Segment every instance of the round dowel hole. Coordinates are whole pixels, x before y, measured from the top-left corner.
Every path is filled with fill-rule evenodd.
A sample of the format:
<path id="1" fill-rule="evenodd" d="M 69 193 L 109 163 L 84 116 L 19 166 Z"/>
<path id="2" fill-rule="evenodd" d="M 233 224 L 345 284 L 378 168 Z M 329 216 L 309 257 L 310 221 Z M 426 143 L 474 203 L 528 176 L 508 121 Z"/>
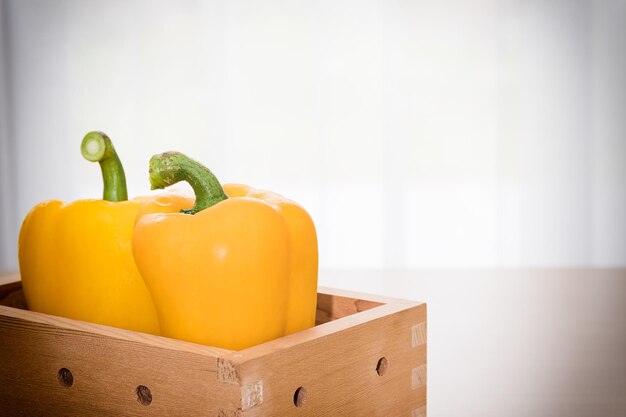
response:
<path id="1" fill-rule="evenodd" d="M 386 357 L 381 357 L 378 361 L 377 365 L 376 366 L 376 372 L 377 372 L 379 376 L 383 376 L 387 371 L 389 366 Z"/>
<path id="2" fill-rule="evenodd" d="M 67 368 L 62 368 L 58 370 L 57 376 L 58 380 L 61 385 L 67 387 L 71 387 L 73 384 L 73 376 L 71 371 Z"/>
<path id="3" fill-rule="evenodd" d="M 136 389 L 137 401 L 141 404 L 145 406 L 147 406 L 151 404 L 152 400 L 152 395 L 151 391 L 148 387 L 143 385 L 139 385 Z"/>
<path id="4" fill-rule="evenodd" d="M 294 405 L 297 407 L 300 407 L 304 405 L 306 401 L 307 393 L 306 389 L 304 387 L 300 387 L 295 390 L 293 398 Z"/>

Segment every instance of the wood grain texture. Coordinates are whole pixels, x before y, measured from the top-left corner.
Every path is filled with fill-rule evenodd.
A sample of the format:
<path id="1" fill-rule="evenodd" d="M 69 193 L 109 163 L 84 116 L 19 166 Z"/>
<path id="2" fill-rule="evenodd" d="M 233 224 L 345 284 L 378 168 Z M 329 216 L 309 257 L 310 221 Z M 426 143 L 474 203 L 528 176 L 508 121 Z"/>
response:
<path id="1" fill-rule="evenodd" d="M 419 410 L 419 416 L 425 416 L 426 394 L 426 304 L 411 302 L 324 288 L 318 295 L 318 326 L 241 351 L 232 351 L 58 317 L 0 305 L 0 363 L 4 365 L 0 377 L 0 416 L 22 416 L 126 415 L 176 416 L 180 415 L 229 417 L 268 416 L 410 416 Z M 23 299 L 18 275 L 0 276 L 0 304 Z M 63 386 L 58 377 L 61 367 L 71 371 L 72 386 Z M 377 362 L 384 356 L 387 360 L 388 370 L 380 377 L 376 371 Z M 299 407 L 294 404 L 294 393 L 298 387 L 305 387 L 300 396 Z M 137 398 L 140 385 L 143 401 L 143 406 Z M 420 378 L 419 386 L 415 386 L 415 374 Z M 61 374 L 67 378 L 68 370 Z"/>
<path id="2" fill-rule="evenodd" d="M 384 304 L 382 300 L 363 299 L 363 294 L 358 294 L 350 292 L 325 288 L 320 288 L 318 293 L 316 319 L 316 325 L 322 324 L 360 312 L 365 311 Z"/>
<path id="3" fill-rule="evenodd" d="M 172 415 L 217 416 L 219 404 L 228 404 L 236 408 L 239 403 L 238 387 L 220 383 L 217 378 L 216 353 L 213 348 L 194 345 L 155 336 L 125 331 L 4 307 L 0 307 L 0 361 L 3 365 L 0 374 L 0 384 L 3 388 L 0 403 L 0 416 L 47 416 L 156 415 L 163 416 Z M 153 398 L 151 405 L 145 406 L 138 402 L 135 390 L 140 384 L 150 388 Z M 71 370 L 74 382 L 71 387 L 61 386 L 56 375 L 62 367 Z"/>
<path id="4" fill-rule="evenodd" d="M 22 289 L 21 282 L 17 281 L 12 281 L 0 286 L 0 305 L 12 307 L 22 309 L 27 309 L 27 306 Z"/>
<path id="5" fill-rule="evenodd" d="M 410 416 L 413 410 L 426 406 L 426 384 L 413 388 L 413 369 L 419 367 L 425 379 L 426 343 L 414 347 L 412 343 L 412 327 L 426 321 L 426 305 L 398 302 L 388 304 L 315 327 L 313 332 L 301 332 L 254 347 L 227 355 L 225 359 L 233 362 L 238 369 L 244 396 L 248 387 L 262 385 L 262 399 L 248 402 L 249 407 L 242 409 L 244 417 L 251 416 Z M 303 407 L 295 407 L 293 400 L 294 392 L 301 386 L 306 388 L 307 399 Z M 387 358 L 389 366 L 387 371 L 382 377 L 375 372 L 378 361 L 383 356 Z"/>
<path id="6" fill-rule="evenodd" d="M 426 406 L 421 406 L 423 407 L 419 407 L 419 408 L 412 411 L 411 417 L 426 417 Z"/>

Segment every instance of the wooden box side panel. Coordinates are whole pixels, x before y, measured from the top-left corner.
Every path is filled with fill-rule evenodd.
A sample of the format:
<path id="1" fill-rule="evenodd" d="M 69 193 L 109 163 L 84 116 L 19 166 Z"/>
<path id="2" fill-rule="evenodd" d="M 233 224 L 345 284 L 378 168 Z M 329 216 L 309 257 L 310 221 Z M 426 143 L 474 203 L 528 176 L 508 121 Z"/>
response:
<path id="1" fill-rule="evenodd" d="M 240 403 L 240 392 L 237 387 L 219 382 L 217 376 L 217 357 L 190 352 L 158 347 L 130 340 L 120 339 L 10 316 L 15 309 L 0 306 L 0 363 L 2 367 L 0 374 L 0 416 L 101 416 L 105 415 L 156 416 L 186 415 L 215 417 L 224 409 L 231 409 Z M 147 386 L 150 395 L 142 388 L 144 404 L 151 397 L 149 405 L 142 405 L 138 400 L 138 386 Z M 60 377 L 59 372 L 64 367 L 71 372 L 71 387 L 68 383 L 67 371 Z"/>
<path id="2" fill-rule="evenodd" d="M 384 302 L 371 300 L 365 300 L 361 295 L 342 291 L 328 289 L 322 288 L 318 293 L 317 300 L 316 325 L 322 324 L 348 316 L 360 312 L 366 311 L 384 304 Z"/>
<path id="3" fill-rule="evenodd" d="M 25 309 L 27 308 L 22 289 L 20 278 L 18 274 L 7 274 L 0 271 L 0 305 L 8 306 L 21 309 Z"/>
<path id="4" fill-rule="evenodd" d="M 345 320 L 356 320 L 359 315 L 362 323 L 329 333 L 302 343 L 294 343 L 288 347 L 289 336 L 280 342 L 281 349 L 272 348 L 273 342 L 253 348 L 247 352 L 233 353 L 229 357 L 239 364 L 240 383 L 242 387 L 242 413 L 243 417 L 336 416 L 403 416 L 410 417 L 426 415 L 426 304 L 421 304 L 410 306 L 391 303 L 346 319 L 318 326 L 320 331 L 325 326 L 334 326 Z M 304 403 L 296 407 L 294 398 L 299 387 L 303 387 L 306 394 Z M 388 364 L 380 376 L 377 370 L 377 365 L 383 356 Z M 306 336 L 295 334 L 293 339 Z M 263 349 L 269 353 L 262 354 Z"/>

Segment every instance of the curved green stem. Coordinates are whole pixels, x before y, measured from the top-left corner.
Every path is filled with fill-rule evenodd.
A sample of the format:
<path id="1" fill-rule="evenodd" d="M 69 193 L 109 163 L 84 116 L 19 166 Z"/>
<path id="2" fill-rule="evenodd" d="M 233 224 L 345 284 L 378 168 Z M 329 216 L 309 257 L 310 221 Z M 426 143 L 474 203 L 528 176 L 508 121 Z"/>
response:
<path id="1" fill-rule="evenodd" d="M 101 169 L 104 184 L 103 199 L 109 201 L 124 201 L 128 199 L 125 175 L 121 162 L 108 136 L 102 132 L 93 131 L 84 136 L 81 146 L 81 152 L 84 158 L 92 162 L 99 162 Z"/>
<path id="2" fill-rule="evenodd" d="M 228 198 L 224 192 L 219 182 L 213 173 L 207 168 L 198 162 L 179 152 L 166 152 L 161 154 L 155 155 L 150 159 L 149 168 L 149 177 L 152 189 L 161 189 L 179 182 L 184 181 L 188 182 L 193 189 L 196 196 L 195 204 L 193 208 L 180 211 L 189 214 L 194 214 Z"/>

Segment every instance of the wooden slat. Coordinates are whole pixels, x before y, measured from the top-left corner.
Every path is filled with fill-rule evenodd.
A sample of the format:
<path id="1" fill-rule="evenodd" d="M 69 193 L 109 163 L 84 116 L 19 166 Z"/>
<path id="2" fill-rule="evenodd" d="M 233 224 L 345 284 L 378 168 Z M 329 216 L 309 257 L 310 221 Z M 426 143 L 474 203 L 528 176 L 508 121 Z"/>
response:
<path id="1" fill-rule="evenodd" d="M 384 304 L 373 301 L 356 298 L 338 296 L 338 295 L 319 292 L 317 300 L 316 325 L 322 324 L 360 312 L 365 311 Z"/>
<path id="2" fill-rule="evenodd" d="M 412 369 L 420 367 L 425 371 L 427 347 L 425 343 L 414 347 L 412 342 L 413 326 L 426 321 L 426 304 L 399 303 L 383 305 L 342 319 L 317 326 L 312 329 L 231 354 L 225 357 L 237 370 L 243 398 L 243 416 L 409 416 L 413 411 L 426 405 L 426 385 L 414 387 Z M 303 407 L 295 407 L 293 398 L 295 391 L 300 385 L 306 389 L 307 398 Z M 378 360 L 384 356 L 388 361 L 388 370 L 382 377 L 375 372 Z M 246 395 L 251 395 L 252 399 L 246 399 Z"/>
<path id="3" fill-rule="evenodd" d="M 390 303 L 395 304 L 408 304 L 412 305 L 417 303 L 416 302 L 408 300 L 401 299 L 379 295 L 334 288 L 321 286 L 317 288 L 319 293 L 340 297 L 360 300 L 380 304 L 386 304 Z"/>
<path id="4" fill-rule="evenodd" d="M 3 325 L 7 325 L 13 320 L 33 323 L 33 325 L 46 325 L 53 329 L 57 329 L 64 334 L 78 332 L 92 335 L 94 337 L 113 338 L 138 343 L 143 345 L 193 353 L 211 357 L 218 357 L 232 352 L 228 350 L 210 346 L 206 346 L 158 336 L 112 327 L 76 320 L 30 311 L 17 309 L 4 306 L 0 306 L 0 317 L 7 320 Z"/>
<path id="5" fill-rule="evenodd" d="M 217 359 L 212 348 L 190 344 L 183 348 L 180 342 L 154 336 L 120 330 L 0 306 L 0 361 L 2 368 L 0 383 L 2 390 L 0 402 L 0 416 L 72 416 L 133 415 L 169 416 L 173 415 L 216 416 L 221 408 L 238 407 L 240 394 L 235 387 L 219 382 L 217 376 Z M 153 398 L 149 406 L 139 404 L 135 390 L 140 384 L 150 388 Z M 74 383 L 71 387 L 62 386 L 57 377 L 60 368 L 68 368 L 73 375 Z M 154 339 L 164 339 L 156 344 Z"/>
<path id="6" fill-rule="evenodd" d="M 22 289 L 21 283 L 19 280 L 6 283 L 3 285 L 0 284 L 0 305 L 12 307 L 20 309 L 27 309 L 27 306 Z"/>

